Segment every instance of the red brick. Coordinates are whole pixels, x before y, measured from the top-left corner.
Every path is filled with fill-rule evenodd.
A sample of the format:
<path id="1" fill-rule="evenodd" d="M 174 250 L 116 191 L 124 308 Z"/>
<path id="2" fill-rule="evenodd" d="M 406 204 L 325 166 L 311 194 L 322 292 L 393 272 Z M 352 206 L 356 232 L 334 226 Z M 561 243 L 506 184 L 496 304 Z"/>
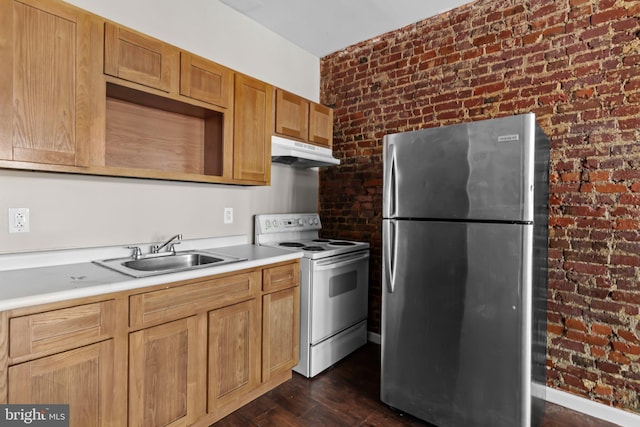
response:
<path id="1" fill-rule="evenodd" d="M 640 355 L 640 345 L 635 345 L 631 344 L 628 346 L 628 350 L 627 353 L 633 356 L 637 356 Z"/>
<path id="2" fill-rule="evenodd" d="M 614 301 L 623 301 L 628 302 L 634 304 L 640 305 L 640 292 L 622 292 L 617 290 L 613 291 L 611 296 Z"/>
<path id="3" fill-rule="evenodd" d="M 573 376 L 575 375 L 566 374 L 562 376 L 566 384 L 577 388 L 584 391 L 588 391 L 588 389 L 584 384 L 583 380 L 579 377 Z"/>
<path id="4" fill-rule="evenodd" d="M 626 185 L 622 184 L 616 184 L 611 183 L 607 184 L 603 184 L 597 185 L 595 186 L 595 190 L 600 193 L 624 193 L 628 191 L 628 189 Z"/>
<path id="5" fill-rule="evenodd" d="M 570 0 L 569 2 L 570 6 L 574 7 L 590 3 L 594 0 Z"/>
<path id="6" fill-rule="evenodd" d="M 627 16 L 627 12 L 624 8 L 614 9 L 608 10 L 592 15 L 591 19 L 591 23 L 595 25 L 615 20 Z"/>
<path id="7" fill-rule="evenodd" d="M 592 324 L 591 327 L 591 332 L 598 335 L 611 335 L 613 331 L 611 327 L 607 325 L 597 324 Z"/>
<path id="8" fill-rule="evenodd" d="M 582 99 L 590 98 L 594 93 L 594 88 L 587 88 L 583 89 L 579 89 L 574 92 L 574 96 L 577 98 L 584 98 Z"/>
<path id="9" fill-rule="evenodd" d="M 610 179 L 611 175 L 610 171 L 606 171 L 602 170 L 604 171 L 589 171 L 588 176 L 589 182 L 593 182 L 606 181 Z"/>
<path id="10" fill-rule="evenodd" d="M 595 346 L 602 347 L 608 346 L 609 342 L 610 341 L 606 338 L 599 336 L 595 336 L 587 335 L 585 341 L 587 343 L 591 346 Z"/>
<path id="11" fill-rule="evenodd" d="M 620 230 L 631 230 L 638 229 L 640 226 L 640 222 L 639 220 L 631 219 L 620 219 L 615 221 L 614 228 Z"/>
<path id="12" fill-rule="evenodd" d="M 619 374 L 621 370 L 620 366 L 616 364 L 614 364 L 607 362 L 596 362 L 596 367 L 600 370 L 607 373 L 614 374 Z"/>
<path id="13" fill-rule="evenodd" d="M 628 265 L 636 267 L 640 266 L 640 257 L 629 256 L 617 255 L 612 255 L 611 258 L 611 263 L 621 265 Z"/>
<path id="14" fill-rule="evenodd" d="M 624 339 L 629 342 L 634 343 L 640 344 L 640 337 L 639 339 L 633 332 L 622 329 L 618 329 L 616 332 L 618 336 Z"/>
<path id="15" fill-rule="evenodd" d="M 592 355 L 596 357 L 604 359 L 607 355 L 607 351 L 604 349 L 600 347 L 590 347 L 589 350 L 591 355 Z"/>
<path id="16" fill-rule="evenodd" d="M 617 351 L 613 351 L 609 353 L 609 360 L 617 364 L 622 365 L 627 365 L 631 362 L 629 358 L 623 354 Z"/>
<path id="17" fill-rule="evenodd" d="M 554 218 L 550 218 L 550 226 L 552 226 L 567 227 L 575 224 L 575 220 L 573 218 L 559 217 L 552 217 Z"/>
<path id="18" fill-rule="evenodd" d="M 548 333 L 551 334 L 555 335 L 562 336 L 564 332 L 564 327 L 560 325 L 548 324 L 547 329 Z"/>
<path id="19" fill-rule="evenodd" d="M 613 387 L 606 385 L 602 385 L 598 384 L 592 390 L 594 393 L 603 396 L 613 396 Z"/>

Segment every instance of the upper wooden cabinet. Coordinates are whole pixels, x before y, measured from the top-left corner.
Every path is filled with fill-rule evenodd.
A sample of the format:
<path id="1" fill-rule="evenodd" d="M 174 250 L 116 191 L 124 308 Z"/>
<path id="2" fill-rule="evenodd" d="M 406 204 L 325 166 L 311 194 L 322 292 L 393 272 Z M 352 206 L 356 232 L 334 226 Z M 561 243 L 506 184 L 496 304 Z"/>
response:
<path id="1" fill-rule="evenodd" d="M 93 49 L 92 43 L 96 22 L 93 17 L 63 3 L 53 2 L 0 0 L 0 115 L 0 159 L 24 162 L 70 166 L 75 166 L 78 141 L 82 141 L 89 136 L 90 121 L 84 119 L 90 109 L 92 93 L 91 69 L 100 58 Z"/>
<path id="2" fill-rule="evenodd" d="M 294 138 L 307 142 L 331 148 L 333 139 L 333 110 L 328 107 L 314 103 L 296 95 L 280 89 L 276 89 L 275 126 L 274 130 L 276 134 Z"/>
<path id="3" fill-rule="evenodd" d="M 233 96 L 233 71 L 216 63 L 183 51 L 181 55 L 180 94 L 205 102 L 227 108 L 231 105 Z"/>
<path id="4" fill-rule="evenodd" d="M 179 53 L 178 49 L 166 43 L 114 24 L 107 21 L 105 25 L 104 72 L 109 75 L 167 92 L 170 92 L 178 77 Z"/>
<path id="5" fill-rule="evenodd" d="M 110 22 L 106 22 L 104 32 L 104 73 L 114 77 L 175 95 L 180 95 L 225 108 L 231 107 L 233 95 L 233 71 L 214 62 L 179 49 L 169 44 Z"/>
<path id="6" fill-rule="evenodd" d="M 251 184 L 264 184 L 269 181 L 240 178 L 234 172 L 234 72 L 230 69 L 172 46 L 166 43 L 109 22 L 105 26 L 105 58 L 104 71 L 107 76 L 104 149 L 94 149 L 100 156 L 93 164 L 120 175 L 196 181 Z"/>
<path id="7" fill-rule="evenodd" d="M 270 183 L 271 155 L 271 143 L 273 87 L 270 85 L 242 74 L 236 72 L 235 83 L 234 146 L 234 166 L 233 177 L 240 180 L 248 180 L 266 184 Z"/>
<path id="8" fill-rule="evenodd" d="M 329 147 L 332 148 L 333 136 L 333 110 L 330 108 L 320 104 L 310 103 L 309 122 L 309 131 L 308 138 L 310 142 Z"/>
<path id="9" fill-rule="evenodd" d="M 279 89 L 276 89 L 276 96 L 275 123 L 275 132 L 279 134 L 288 136 L 304 140 L 308 139 L 309 111 L 309 102 L 301 97 Z"/>
<path id="10" fill-rule="evenodd" d="M 0 168 L 4 168 L 244 185 L 270 185 L 271 137 L 274 131 L 274 87 L 159 40 L 105 19 L 59 0 L 0 0 L 0 118 Z M 279 110 L 277 132 L 300 140 L 331 147 L 331 110 L 279 90 L 278 99 Z"/>

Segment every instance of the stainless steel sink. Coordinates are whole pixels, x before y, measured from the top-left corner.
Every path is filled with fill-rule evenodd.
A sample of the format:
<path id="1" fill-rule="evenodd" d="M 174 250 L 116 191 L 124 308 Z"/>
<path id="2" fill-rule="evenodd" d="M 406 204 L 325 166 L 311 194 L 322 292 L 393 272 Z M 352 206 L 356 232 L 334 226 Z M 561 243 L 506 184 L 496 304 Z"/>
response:
<path id="1" fill-rule="evenodd" d="M 144 277 L 153 275 L 164 274 L 195 269 L 222 265 L 245 260 L 241 258 L 201 251 L 181 251 L 181 252 L 162 254 L 152 254 L 136 259 L 132 257 L 119 258 L 95 261 L 95 263 L 133 277 Z"/>

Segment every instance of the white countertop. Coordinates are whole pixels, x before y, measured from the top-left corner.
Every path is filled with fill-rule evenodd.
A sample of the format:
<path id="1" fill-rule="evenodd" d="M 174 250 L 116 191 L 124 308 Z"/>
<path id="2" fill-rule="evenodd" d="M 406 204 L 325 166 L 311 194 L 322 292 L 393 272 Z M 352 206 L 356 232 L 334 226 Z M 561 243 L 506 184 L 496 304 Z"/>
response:
<path id="1" fill-rule="evenodd" d="M 57 251 L 49 251 L 45 253 L 0 255 L 0 311 L 35 305 L 146 287 L 166 283 L 213 275 L 302 258 L 302 252 L 298 252 L 242 243 L 247 239 L 239 238 L 226 238 L 224 239 L 202 239 L 198 241 L 187 241 L 178 250 L 197 249 L 242 258 L 247 260 L 218 266 L 208 267 L 187 271 L 137 278 L 131 277 L 93 263 L 92 260 L 103 259 L 130 255 L 131 250 L 125 250 L 123 256 L 123 247 L 118 247 L 67 251 L 65 255 Z M 220 244 L 231 244 L 228 246 L 217 246 Z"/>

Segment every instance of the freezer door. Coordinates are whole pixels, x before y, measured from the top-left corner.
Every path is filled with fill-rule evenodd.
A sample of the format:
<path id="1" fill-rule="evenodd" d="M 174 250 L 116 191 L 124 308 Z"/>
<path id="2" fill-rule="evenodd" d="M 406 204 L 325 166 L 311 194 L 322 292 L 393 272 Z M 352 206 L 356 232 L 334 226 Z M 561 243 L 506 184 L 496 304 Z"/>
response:
<path id="1" fill-rule="evenodd" d="M 383 213 L 385 218 L 428 218 L 512 221 L 533 221 L 534 156 L 536 125 L 533 113 L 509 117 L 384 136 L 383 154 L 384 158 L 384 190 Z"/>
<path id="2" fill-rule="evenodd" d="M 530 247 L 532 225 L 383 220 L 384 246 L 383 260 L 382 345 L 381 399 L 390 406 L 442 427 L 466 426 L 483 427 L 521 427 L 530 425 L 531 317 Z"/>

